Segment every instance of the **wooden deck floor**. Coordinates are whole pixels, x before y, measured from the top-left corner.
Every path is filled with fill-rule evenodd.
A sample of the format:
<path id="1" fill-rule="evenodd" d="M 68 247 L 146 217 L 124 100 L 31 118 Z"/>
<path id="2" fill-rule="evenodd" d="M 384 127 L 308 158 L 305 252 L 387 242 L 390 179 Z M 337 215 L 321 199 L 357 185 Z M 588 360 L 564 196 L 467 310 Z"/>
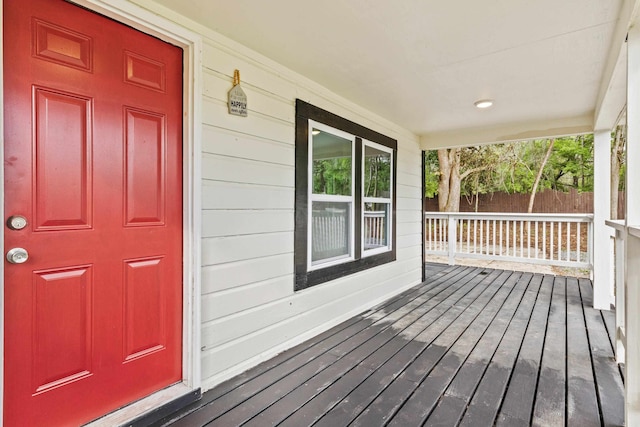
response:
<path id="1" fill-rule="evenodd" d="M 433 265 L 427 265 L 428 281 L 208 391 L 201 400 L 161 425 L 184 426 L 354 426 L 557 426 L 623 426 L 623 378 L 613 358 L 611 334 L 614 327 L 614 313 L 592 309 L 592 286 L 590 280 L 469 267 Z"/>

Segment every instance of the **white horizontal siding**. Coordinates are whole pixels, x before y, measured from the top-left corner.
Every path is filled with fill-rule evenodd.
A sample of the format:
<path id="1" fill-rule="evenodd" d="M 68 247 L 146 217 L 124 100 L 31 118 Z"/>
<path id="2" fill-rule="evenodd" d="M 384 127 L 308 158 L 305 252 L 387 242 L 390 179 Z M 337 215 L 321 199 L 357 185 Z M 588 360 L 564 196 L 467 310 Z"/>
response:
<path id="1" fill-rule="evenodd" d="M 258 138 L 254 136 L 239 134 L 206 125 L 203 128 L 203 152 L 217 155 L 258 161 L 289 166 L 295 165 L 295 148 L 293 144 L 278 142 L 271 140 Z"/>
<path id="2" fill-rule="evenodd" d="M 420 199 L 422 191 L 422 187 L 418 186 L 404 184 L 398 183 L 396 191 L 398 197 L 404 197 L 416 199 Z"/>
<path id="3" fill-rule="evenodd" d="M 202 320 L 204 323 L 255 307 L 292 295 L 291 284 L 293 279 L 292 275 L 284 276 L 255 283 L 243 286 L 236 287 L 212 294 L 203 295 L 202 302 Z M 249 293 L 252 298 L 246 298 Z"/>
<path id="4" fill-rule="evenodd" d="M 203 285 L 202 290 L 203 295 L 231 288 L 240 287 L 250 284 L 283 276 L 292 275 L 294 271 L 293 264 L 293 253 L 287 253 L 247 260 L 243 260 L 221 264 L 211 265 L 203 267 L 202 278 Z"/>
<path id="5" fill-rule="evenodd" d="M 202 179 L 241 183 L 246 183 L 290 187 L 293 191 L 294 181 L 294 165 L 288 166 L 278 164 L 261 162 L 261 161 L 234 158 L 207 153 L 203 153 L 202 164 Z"/>
<path id="6" fill-rule="evenodd" d="M 418 282 L 421 277 L 421 151 L 415 135 L 235 42 L 146 0 L 141 0 L 150 9 L 203 35 L 202 92 L 202 294 L 200 298 L 202 321 L 202 369 L 204 390 L 299 341 L 323 330 Z M 299 292 L 294 292 L 295 108 L 296 97 L 398 140 L 397 173 L 397 261 L 355 274 Z M 228 115 L 226 101 L 235 68 L 241 71 L 242 87 L 248 98 L 248 118 Z"/>
<path id="7" fill-rule="evenodd" d="M 294 126 L 291 122 L 275 118 L 270 115 L 266 115 L 258 112 L 251 112 L 251 119 L 237 116 L 229 115 L 226 102 L 219 100 L 204 97 L 202 105 L 203 113 L 203 123 L 207 125 L 236 132 L 240 134 L 250 135 L 281 142 L 286 141 L 291 141 L 294 135 Z"/>
<path id="8" fill-rule="evenodd" d="M 372 301 L 389 294 L 394 286 L 398 289 L 398 283 L 408 284 L 414 275 L 421 273 L 417 270 L 399 275 L 387 281 L 368 286 L 366 290 L 356 294 L 351 294 L 333 299 L 330 304 L 313 304 L 302 314 L 297 310 L 288 311 L 281 322 L 261 329 L 256 332 L 246 334 L 239 338 L 228 341 L 211 349 L 203 349 L 203 377 L 213 379 L 222 371 L 233 368 L 233 365 L 256 357 L 272 348 L 275 343 L 285 343 L 304 333 L 308 330 L 308 324 L 322 325 L 329 318 L 338 318 L 344 314 L 363 311 L 369 306 L 362 301 L 368 300 Z M 202 338 L 208 337 L 206 331 Z M 296 305 L 292 303 L 290 307 Z M 219 331 L 223 333 L 227 331 Z"/>
<path id="9" fill-rule="evenodd" d="M 245 335 L 254 334 L 267 327 L 271 327 L 292 317 L 303 316 L 308 312 L 325 305 L 331 306 L 335 301 L 344 299 L 353 294 L 359 294 L 359 298 L 363 298 L 362 293 L 366 293 L 369 289 L 376 286 L 380 283 L 394 280 L 398 271 L 410 271 L 414 266 L 411 261 L 399 261 L 396 269 L 377 267 L 361 274 L 339 279 L 326 285 L 326 289 L 319 289 L 317 286 L 292 295 L 290 299 L 279 300 L 271 304 L 260 307 L 210 322 L 205 322 L 203 326 L 203 347 L 211 349 Z"/>
<path id="10" fill-rule="evenodd" d="M 396 231 L 398 238 L 402 236 L 415 235 L 415 230 L 421 227 L 421 222 L 399 222 L 398 221 Z"/>
<path id="11" fill-rule="evenodd" d="M 247 183 L 238 183 L 206 180 L 202 184 L 202 197 L 203 201 L 202 205 L 203 209 L 250 210 L 288 210 L 293 212 L 294 208 L 294 193 L 290 187 L 278 187 L 261 184 Z"/>
<path id="12" fill-rule="evenodd" d="M 291 99 L 276 97 L 273 93 L 263 90 L 245 82 L 241 85 L 247 97 L 252 100 L 248 106 L 250 112 L 259 113 L 293 123 L 295 122 L 295 111 L 292 107 L 294 104 Z M 229 89 L 229 85 L 230 77 L 210 69 L 205 69 L 203 75 L 203 93 L 205 97 L 221 101 L 227 103 L 227 93 Z M 243 71 L 243 80 L 245 76 Z"/>
<path id="13" fill-rule="evenodd" d="M 268 256 L 286 253 L 293 253 L 293 232 L 287 232 L 283 233 L 268 233 L 215 238 L 203 238 L 202 243 L 202 265 L 204 266 L 251 259 Z"/>
<path id="14" fill-rule="evenodd" d="M 243 235 L 266 233 L 283 232 L 293 232 L 294 216 L 293 212 L 289 211 L 265 210 L 243 210 L 235 211 L 207 210 L 202 213 L 202 233 L 203 237 L 225 237 Z"/>
<path id="15" fill-rule="evenodd" d="M 411 211 L 420 210 L 422 202 L 420 199 L 416 199 L 403 197 L 397 197 L 397 207 L 396 207 L 398 211 Z"/>

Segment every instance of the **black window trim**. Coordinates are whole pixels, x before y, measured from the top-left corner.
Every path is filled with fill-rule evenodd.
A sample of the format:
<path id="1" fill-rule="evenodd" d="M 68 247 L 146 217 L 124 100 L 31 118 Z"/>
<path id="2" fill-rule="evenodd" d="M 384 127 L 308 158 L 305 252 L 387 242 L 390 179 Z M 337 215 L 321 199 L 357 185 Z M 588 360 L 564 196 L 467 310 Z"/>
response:
<path id="1" fill-rule="evenodd" d="M 397 140 L 389 137 L 296 98 L 295 172 L 295 222 L 294 237 L 295 291 L 307 288 L 380 265 L 395 261 L 397 242 L 396 233 L 397 223 L 396 219 L 397 159 Z M 309 199 L 308 191 L 308 164 L 309 156 L 308 148 L 309 119 L 318 122 L 356 136 L 355 157 L 354 166 L 356 179 L 354 183 L 354 205 L 355 213 L 354 236 L 354 260 L 339 264 L 308 271 L 307 255 L 308 243 L 307 239 Z M 363 257 L 361 232 L 362 210 L 362 166 L 363 140 L 367 140 L 393 149 L 392 182 L 391 251 Z"/>

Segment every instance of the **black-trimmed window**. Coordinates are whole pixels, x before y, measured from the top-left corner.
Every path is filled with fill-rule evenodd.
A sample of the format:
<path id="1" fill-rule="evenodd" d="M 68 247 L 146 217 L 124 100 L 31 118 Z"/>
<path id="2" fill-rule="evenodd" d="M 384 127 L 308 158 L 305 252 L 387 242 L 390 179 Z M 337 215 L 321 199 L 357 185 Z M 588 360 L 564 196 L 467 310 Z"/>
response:
<path id="1" fill-rule="evenodd" d="M 296 153 L 295 290 L 299 290 L 392 261 L 396 260 L 395 231 L 396 227 L 395 212 L 397 141 L 379 133 L 297 99 L 296 106 Z"/>

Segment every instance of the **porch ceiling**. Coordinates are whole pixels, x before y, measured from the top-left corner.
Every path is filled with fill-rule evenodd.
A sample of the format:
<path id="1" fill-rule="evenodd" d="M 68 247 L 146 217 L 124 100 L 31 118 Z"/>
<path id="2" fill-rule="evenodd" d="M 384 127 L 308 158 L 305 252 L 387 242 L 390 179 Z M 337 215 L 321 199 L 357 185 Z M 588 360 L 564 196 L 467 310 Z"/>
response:
<path id="1" fill-rule="evenodd" d="M 610 127 L 624 105 L 623 74 L 614 69 L 623 62 L 620 55 L 637 0 L 493 0 L 458 2 L 427 0 L 382 1 L 356 0 L 332 1 L 300 0 L 274 0 L 265 2 L 250 0 L 219 1 L 201 0 L 153 0 L 265 55 L 358 104 L 420 135 L 424 148 L 452 145 L 461 145 L 590 131 L 597 127 Z M 473 101 L 486 98 L 495 99 L 495 106 L 486 110 L 477 110 Z"/>

